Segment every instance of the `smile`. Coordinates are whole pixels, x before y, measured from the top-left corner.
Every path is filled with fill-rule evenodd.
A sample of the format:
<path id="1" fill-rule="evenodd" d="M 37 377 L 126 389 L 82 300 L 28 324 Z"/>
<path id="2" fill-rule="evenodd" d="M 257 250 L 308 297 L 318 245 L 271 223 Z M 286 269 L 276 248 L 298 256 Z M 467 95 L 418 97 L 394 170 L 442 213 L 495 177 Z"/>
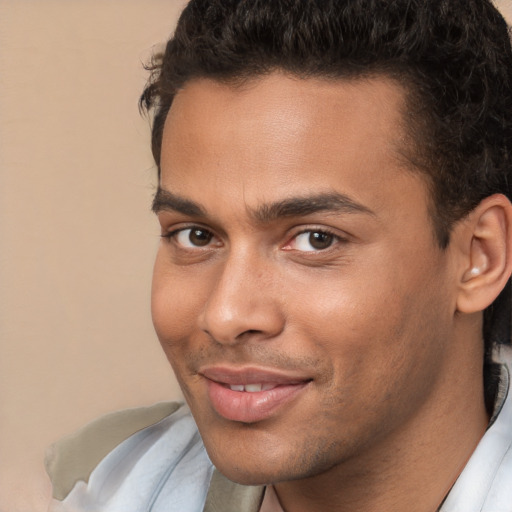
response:
<path id="1" fill-rule="evenodd" d="M 293 375 L 284 374 L 280 372 L 249 369 L 241 370 L 222 368 L 209 368 L 199 372 L 205 379 L 208 399 L 214 411 L 220 416 L 228 420 L 246 423 L 255 423 L 275 416 L 294 402 L 296 397 L 304 391 L 312 379 L 308 378 L 298 378 Z"/>

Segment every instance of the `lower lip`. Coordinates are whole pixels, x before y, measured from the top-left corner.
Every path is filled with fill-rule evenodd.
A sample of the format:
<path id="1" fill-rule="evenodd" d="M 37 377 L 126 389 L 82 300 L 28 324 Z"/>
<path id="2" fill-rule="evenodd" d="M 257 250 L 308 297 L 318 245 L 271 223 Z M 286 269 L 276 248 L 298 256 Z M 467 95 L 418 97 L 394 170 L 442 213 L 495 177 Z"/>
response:
<path id="1" fill-rule="evenodd" d="M 308 384 L 308 382 L 290 385 L 281 385 L 269 390 L 257 392 L 240 392 L 231 390 L 230 388 L 213 381 L 207 379 L 208 395 L 213 407 L 218 414 L 228 420 L 246 423 L 254 423 L 267 419 L 277 412 L 277 410 L 294 399 Z"/>

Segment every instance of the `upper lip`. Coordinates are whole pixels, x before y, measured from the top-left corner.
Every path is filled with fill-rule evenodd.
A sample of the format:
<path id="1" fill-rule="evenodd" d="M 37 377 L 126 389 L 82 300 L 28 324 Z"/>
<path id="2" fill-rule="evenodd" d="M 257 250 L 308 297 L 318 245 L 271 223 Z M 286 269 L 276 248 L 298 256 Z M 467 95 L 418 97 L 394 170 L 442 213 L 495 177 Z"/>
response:
<path id="1" fill-rule="evenodd" d="M 245 367 L 237 368 L 225 366 L 210 366 L 200 369 L 198 373 L 210 380 L 220 383 L 230 385 L 262 384 L 289 385 L 303 383 L 312 380 L 310 377 L 301 376 L 291 372 L 282 371 L 277 369 L 272 369 L 249 367 Z"/>

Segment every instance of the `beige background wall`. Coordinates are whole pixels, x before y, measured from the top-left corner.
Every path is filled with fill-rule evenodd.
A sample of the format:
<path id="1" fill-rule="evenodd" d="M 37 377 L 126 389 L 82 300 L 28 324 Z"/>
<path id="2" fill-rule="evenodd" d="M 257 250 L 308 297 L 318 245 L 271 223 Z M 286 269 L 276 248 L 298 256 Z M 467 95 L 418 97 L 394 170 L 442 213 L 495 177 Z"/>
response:
<path id="1" fill-rule="evenodd" d="M 0 415 L 0 512 L 36 512 L 45 510 L 48 490 L 42 467 L 43 450 L 51 442 L 101 414 L 116 409 L 176 398 L 180 396 L 152 329 L 149 308 L 151 266 L 160 230 L 148 209 L 155 184 L 155 171 L 149 149 L 149 123 L 138 115 L 137 100 L 147 76 L 140 62 L 147 60 L 154 44 L 164 41 L 172 30 L 182 0 L 0 0 Z"/>
<path id="2" fill-rule="evenodd" d="M 107 411 L 180 397 L 151 326 L 149 307 L 151 265 L 158 239 L 158 228 L 148 209 L 155 184 L 155 171 L 149 150 L 149 124 L 138 116 L 137 100 L 146 78 L 140 62 L 147 60 L 154 44 L 167 39 L 183 0 L 0 0 L 0 512 L 43 512 L 49 491 L 42 467 L 43 449 L 56 439 Z M 512 19 L 511 1 L 501 1 L 502 10 Z"/>

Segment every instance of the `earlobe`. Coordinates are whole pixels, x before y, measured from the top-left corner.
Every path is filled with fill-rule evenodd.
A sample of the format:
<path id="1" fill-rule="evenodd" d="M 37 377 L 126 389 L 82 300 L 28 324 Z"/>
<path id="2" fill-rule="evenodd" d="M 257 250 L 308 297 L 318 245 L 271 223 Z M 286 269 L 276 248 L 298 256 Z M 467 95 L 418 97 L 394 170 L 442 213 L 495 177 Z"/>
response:
<path id="1" fill-rule="evenodd" d="M 468 216 L 464 223 L 464 241 L 465 253 L 462 262 L 457 303 L 457 311 L 465 313 L 473 313 L 484 310 L 494 301 L 506 284 L 512 271 L 512 206 L 509 200 L 502 194 L 495 194 L 484 199 Z"/>

